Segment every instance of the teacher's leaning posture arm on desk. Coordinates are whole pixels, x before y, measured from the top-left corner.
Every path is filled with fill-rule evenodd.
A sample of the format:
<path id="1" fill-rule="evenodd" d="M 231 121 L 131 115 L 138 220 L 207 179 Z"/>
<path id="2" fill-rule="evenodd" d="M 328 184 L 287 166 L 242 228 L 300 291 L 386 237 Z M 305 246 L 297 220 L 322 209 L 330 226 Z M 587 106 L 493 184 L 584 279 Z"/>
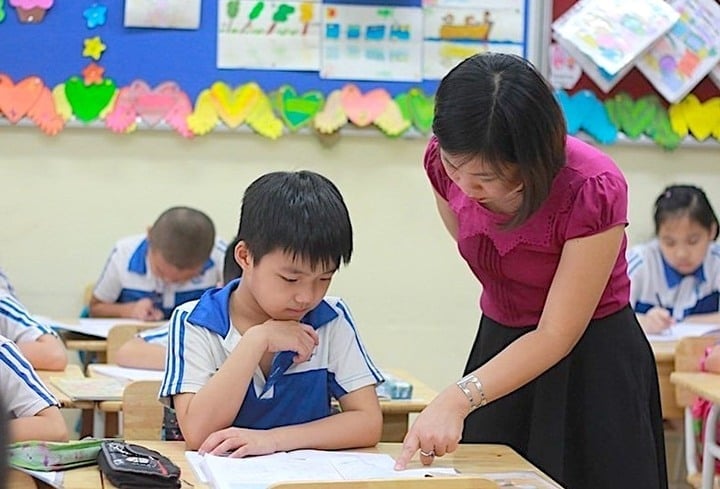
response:
<path id="1" fill-rule="evenodd" d="M 459 441 L 470 443 L 499 443 L 508 444 L 568 489 L 667 488 L 667 481 L 658 383 L 652 351 L 629 304 L 629 284 L 626 259 L 627 183 L 609 156 L 567 134 L 563 114 L 548 84 L 528 61 L 507 54 L 480 54 L 463 61 L 442 80 L 436 95 L 434 134 L 425 152 L 425 168 L 435 193 L 439 213 L 460 252 L 484 288 L 480 302 L 483 313 L 466 368 L 465 377 L 444 389 L 418 417 L 406 436 L 396 467 L 401 470 L 418 450 L 423 464 L 456 449 Z"/>

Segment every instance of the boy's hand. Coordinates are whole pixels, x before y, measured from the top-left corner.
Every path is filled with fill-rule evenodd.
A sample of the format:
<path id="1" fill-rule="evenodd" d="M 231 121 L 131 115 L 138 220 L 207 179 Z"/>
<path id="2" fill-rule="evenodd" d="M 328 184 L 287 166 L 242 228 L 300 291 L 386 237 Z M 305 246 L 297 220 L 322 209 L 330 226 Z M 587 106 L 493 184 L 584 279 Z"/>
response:
<path id="1" fill-rule="evenodd" d="M 647 333 L 657 334 L 669 328 L 674 322 L 668 310 L 662 307 L 658 307 L 656 306 L 649 310 L 645 315 L 643 325 Z"/>
<path id="2" fill-rule="evenodd" d="M 294 363 L 300 363 L 309 359 L 315 347 L 319 342 L 319 338 L 316 332 L 311 326 L 294 321 L 287 321 L 269 320 L 261 325 L 260 330 L 266 334 L 266 351 L 274 353 L 284 351 L 293 351 L 297 353 L 294 359 Z"/>
<path id="3" fill-rule="evenodd" d="M 141 320 L 142 321 L 158 321 L 163 319 L 163 312 L 155 307 L 151 299 L 147 298 L 143 298 L 131 304 L 130 313 L 129 317 Z"/>
<path id="4" fill-rule="evenodd" d="M 277 451 L 277 443 L 269 430 L 255 430 L 242 428 L 231 427 L 211 433 L 197 451 L 201 454 L 209 453 L 213 455 L 222 455 L 228 453 L 230 457 L 243 457 L 253 455 L 263 455 L 273 453 Z"/>

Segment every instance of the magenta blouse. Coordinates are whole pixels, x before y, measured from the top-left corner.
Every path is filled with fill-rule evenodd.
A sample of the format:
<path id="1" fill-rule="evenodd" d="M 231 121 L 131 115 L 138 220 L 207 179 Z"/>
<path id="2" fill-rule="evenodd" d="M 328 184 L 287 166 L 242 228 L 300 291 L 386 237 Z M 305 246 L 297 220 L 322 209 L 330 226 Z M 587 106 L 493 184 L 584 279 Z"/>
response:
<path id="1" fill-rule="evenodd" d="M 627 225 L 627 183 L 622 173 L 609 156 L 578 139 L 568 136 L 566 147 L 566 164 L 555 177 L 548 199 L 529 219 L 515 229 L 503 230 L 500 226 L 508 217 L 493 212 L 467 197 L 448 177 L 441 162 L 439 144 L 434 136 L 426 148 L 424 160 L 425 170 L 435 190 L 446 200 L 458 219 L 458 247 L 461 254 L 483 286 L 480 302 L 482 312 L 499 323 L 515 327 L 537 325 L 565 242 L 571 239 L 596 234 L 619 224 Z M 626 251 L 627 239 L 623 238 L 621 249 L 607 285 L 592 318 L 605 317 L 618 311 L 629 303 L 630 282 L 627 273 Z"/>

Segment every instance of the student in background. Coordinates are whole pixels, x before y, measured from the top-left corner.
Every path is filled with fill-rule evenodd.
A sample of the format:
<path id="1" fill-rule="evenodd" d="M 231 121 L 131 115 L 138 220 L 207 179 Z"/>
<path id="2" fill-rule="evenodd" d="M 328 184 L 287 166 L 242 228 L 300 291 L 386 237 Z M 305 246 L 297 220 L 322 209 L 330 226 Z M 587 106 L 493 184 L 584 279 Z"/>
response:
<path id="1" fill-rule="evenodd" d="M 383 420 L 374 386 L 384 380 L 366 353 L 346 304 L 341 299 L 324 296 L 338 267 L 349 262 L 352 252 L 352 229 L 347 209 L 338 189 L 326 178 L 310 171 L 269 173 L 252 182 L 244 194 L 234 259 L 242 269 L 242 277 L 205 295 L 198 301 L 177 307 L 171 318 L 167 367 L 160 392 L 162 402 L 173 405 L 188 448 L 215 454 L 229 452 L 238 457 L 304 448 L 333 449 L 372 446 L 380 440 Z M 338 399 L 342 412 L 332 415 L 331 397 Z"/>
<path id="2" fill-rule="evenodd" d="M 402 470 L 418 451 L 423 465 L 457 448 L 459 442 L 508 444 L 567 489 L 668 488 L 657 373 L 653 353 L 629 303 L 630 286 L 625 252 L 628 196 L 626 179 L 611 158 L 596 148 L 566 134 L 565 118 L 549 84 L 529 61 L 513 55 L 486 52 L 464 60 L 444 77 L 437 90 L 432 137 L 425 151 L 424 167 L 435 194 L 438 213 L 459 251 L 483 287 L 480 301 L 482 315 L 463 378 L 448 386 L 414 419 L 395 467 Z M 434 365 L 443 365 L 443 358 L 430 358 Z"/>
<path id="3" fill-rule="evenodd" d="M 654 208 L 655 240 L 635 247 L 628 253 L 628 271 L 631 281 L 631 303 L 644 330 L 649 333 L 660 333 L 677 321 L 711 323 L 720 323 L 720 246 L 715 241 L 718 235 L 718 219 L 704 191 L 694 185 L 671 185 L 664 189 L 655 202 Z"/>
<path id="4" fill-rule="evenodd" d="M 168 318 L 176 306 L 185 302 L 198 299 L 204 291 L 217 285 L 222 277 L 222 263 L 225 244 L 216 238 L 214 224 L 207 215 L 198 210 L 187 207 L 173 207 L 162 213 L 146 234 L 128 237 L 117 242 L 94 289 L 89 308 L 90 317 L 116 317 L 133 318 L 144 321 L 157 321 Z"/>
<path id="5" fill-rule="evenodd" d="M 13 342 L 4 337 L 0 336 L 0 394 L 5 402 L 4 407 L 6 415 L 10 418 L 9 425 L 9 442 L 34 440 L 55 441 L 68 441 L 68 433 L 65 421 L 58 408 L 59 404 L 52 394 L 38 377 L 31 364 L 26 360 Z"/>
<path id="6" fill-rule="evenodd" d="M 0 290 L 0 335 L 16 343 L 17 347 L 26 359 L 32 364 L 35 369 L 60 371 L 65 369 L 67 362 L 67 352 L 62 341 L 51 328 L 37 320 L 7 291 Z"/>
<path id="7" fill-rule="evenodd" d="M 15 291 L 13 287 L 8 278 L 2 269 L 0 267 L 0 293 L 5 292 L 14 297 L 15 295 Z"/>
<path id="8" fill-rule="evenodd" d="M 159 370 L 163 370 L 165 366 L 168 332 L 168 323 L 161 326 L 143 331 L 120 347 L 115 354 L 116 364 L 125 367 Z M 232 280 L 241 276 L 242 270 L 235 261 L 234 254 L 234 249 L 237 242 L 237 238 L 226 249 L 223 270 L 223 283 L 227 284 Z"/>

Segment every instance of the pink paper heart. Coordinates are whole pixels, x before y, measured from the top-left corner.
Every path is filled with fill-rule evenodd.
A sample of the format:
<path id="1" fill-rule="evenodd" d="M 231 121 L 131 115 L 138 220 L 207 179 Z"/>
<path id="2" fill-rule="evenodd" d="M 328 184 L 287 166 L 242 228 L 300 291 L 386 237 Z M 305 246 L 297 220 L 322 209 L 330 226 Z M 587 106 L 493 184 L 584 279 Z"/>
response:
<path id="1" fill-rule="evenodd" d="M 164 119 L 170 112 L 173 107 L 181 100 L 183 93 L 175 82 L 165 82 L 152 89 L 142 80 L 136 80 L 128 87 L 128 97 L 135 102 L 133 104 L 137 113 L 142 119 L 146 123 L 151 126 L 155 126 Z"/>
<path id="2" fill-rule="evenodd" d="M 364 127 L 373 123 L 386 109 L 392 99 L 387 91 L 383 89 L 375 89 L 363 94 L 356 85 L 349 84 L 343 87 L 341 93 L 341 102 L 344 110 L 349 120 L 357 126 Z"/>

